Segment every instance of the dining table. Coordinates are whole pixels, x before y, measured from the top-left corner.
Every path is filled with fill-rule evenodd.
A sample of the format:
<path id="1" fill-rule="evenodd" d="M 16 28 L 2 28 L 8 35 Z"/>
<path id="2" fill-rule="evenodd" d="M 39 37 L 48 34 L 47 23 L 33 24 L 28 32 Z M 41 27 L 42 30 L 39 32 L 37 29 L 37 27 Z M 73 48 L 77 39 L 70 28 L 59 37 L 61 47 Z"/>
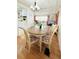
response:
<path id="1" fill-rule="evenodd" d="M 40 38 L 39 42 L 40 44 L 40 51 L 41 53 L 41 48 L 42 44 L 41 43 L 43 35 L 44 37 L 47 33 L 52 32 L 54 31 L 50 31 L 50 27 L 49 26 L 43 29 L 38 28 L 40 27 L 33 26 L 27 29 L 29 30 L 26 31 L 29 31 L 27 32 L 35 36 Z"/>
<path id="2" fill-rule="evenodd" d="M 34 36 L 39 37 L 40 41 L 39 39 L 40 47 L 40 51 L 41 53 L 41 48 L 42 44 L 41 43 L 43 35 L 44 37 L 47 33 L 47 29 L 43 29 L 45 30 L 38 28 L 40 27 L 32 26 L 34 27 L 30 27 L 27 31 L 29 31 L 27 32 Z"/>

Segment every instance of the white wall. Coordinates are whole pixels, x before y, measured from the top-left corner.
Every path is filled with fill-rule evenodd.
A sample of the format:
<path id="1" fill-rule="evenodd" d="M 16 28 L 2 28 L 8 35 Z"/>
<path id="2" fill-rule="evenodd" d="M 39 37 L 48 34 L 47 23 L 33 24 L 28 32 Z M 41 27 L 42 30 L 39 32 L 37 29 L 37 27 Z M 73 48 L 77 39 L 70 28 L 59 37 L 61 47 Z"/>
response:
<path id="1" fill-rule="evenodd" d="M 61 48 L 61 12 L 59 10 L 59 16 L 58 20 L 59 30 L 58 36 L 59 44 L 60 50 Z"/>
<path id="2" fill-rule="evenodd" d="M 34 18 L 33 17 L 33 13 L 30 9 L 29 11 L 29 8 L 28 8 L 24 5 L 18 2 L 18 6 L 19 6 L 26 10 L 27 16 L 27 20 L 23 21 L 24 22 L 18 21 L 18 26 L 16 27 L 20 27 L 26 29 L 32 26 L 34 22 L 33 20 Z"/>

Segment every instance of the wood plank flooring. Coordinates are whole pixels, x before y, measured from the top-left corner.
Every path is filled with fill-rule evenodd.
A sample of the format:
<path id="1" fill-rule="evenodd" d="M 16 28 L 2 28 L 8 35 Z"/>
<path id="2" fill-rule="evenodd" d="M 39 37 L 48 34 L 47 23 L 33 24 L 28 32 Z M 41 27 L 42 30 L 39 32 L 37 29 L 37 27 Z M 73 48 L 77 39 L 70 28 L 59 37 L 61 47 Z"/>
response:
<path id="1" fill-rule="evenodd" d="M 58 41 L 58 38 L 55 34 L 53 38 L 52 45 L 51 56 L 50 55 L 51 59 L 53 58 L 54 59 L 61 59 L 61 53 Z M 52 56 L 53 56 L 53 57 L 52 58 Z"/>
<path id="2" fill-rule="evenodd" d="M 61 53 L 60 53 L 59 44 L 58 44 L 58 39 L 56 35 L 54 35 L 53 41 L 52 41 L 52 50 L 51 51 L 50 57 L 46 56 L 44 53 L 44 49 L 42 49 L 42 52 L 40 52 L 40 50 L 39 50 L 39 46 L 36 45 L 34 45 L 31 47 L 31 52 L 29 53 L 27 48 L 27 44 L 25 49 L 25 44 L 24 44 L 25 42 L 24 40 L 19 41 L 19 37 L 17 41 L 17 47 L 19 46 L 19 48 L 17 48 L 17 50 L 18 52 L 17 52 L 17 59 L 61 59 Z M 21 49 L 20 48 L 21 48 Z M 20 49 L 20 50 L 19 49 Z"/>

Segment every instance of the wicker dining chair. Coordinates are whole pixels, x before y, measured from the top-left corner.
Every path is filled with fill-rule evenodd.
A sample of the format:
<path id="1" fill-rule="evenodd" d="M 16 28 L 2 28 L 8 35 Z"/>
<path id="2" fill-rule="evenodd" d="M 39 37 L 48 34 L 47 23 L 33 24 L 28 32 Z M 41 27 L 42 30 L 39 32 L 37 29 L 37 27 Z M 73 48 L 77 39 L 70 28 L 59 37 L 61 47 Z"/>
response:
<path id="1" fill-rule="evenodd" d="M 30 53 L 31 47 L 34 43 L 35 43 L 39 41 L 39 38 L 32 34 L 30 34 L 27 30 L 26 33 L 26 42 L 28 46 L 29 51 Z"/>
<path id="2" fill-rule="evenodd" d="M 54 26 L 53 32 L 49 34 L 47 34 L 44 36 L 42 38 L 41 45 L 43 43 L 47 45 L 48 45 L 49 50 L 50 52 L 52 40 L 54 35 L 58 28 L 58 26 Z"/>

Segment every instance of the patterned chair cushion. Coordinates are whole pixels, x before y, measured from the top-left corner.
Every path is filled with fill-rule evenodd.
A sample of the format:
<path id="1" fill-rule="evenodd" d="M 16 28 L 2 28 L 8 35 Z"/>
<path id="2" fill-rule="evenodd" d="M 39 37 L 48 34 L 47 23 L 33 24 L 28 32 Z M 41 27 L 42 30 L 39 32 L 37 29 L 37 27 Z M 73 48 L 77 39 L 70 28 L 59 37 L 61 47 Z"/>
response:
<path id="1" fill-rule="evenodd" d="M 51 34 L 46 34 L 46 35 L 42 37 L 42 41 L 47 42 L 49 42 Z"/>
<path id="2" fill-rule="evenodd" d="M 40 38 L 32 35 L 30 35 L 31 41 L 31 42 L 39 39 Z"/>

